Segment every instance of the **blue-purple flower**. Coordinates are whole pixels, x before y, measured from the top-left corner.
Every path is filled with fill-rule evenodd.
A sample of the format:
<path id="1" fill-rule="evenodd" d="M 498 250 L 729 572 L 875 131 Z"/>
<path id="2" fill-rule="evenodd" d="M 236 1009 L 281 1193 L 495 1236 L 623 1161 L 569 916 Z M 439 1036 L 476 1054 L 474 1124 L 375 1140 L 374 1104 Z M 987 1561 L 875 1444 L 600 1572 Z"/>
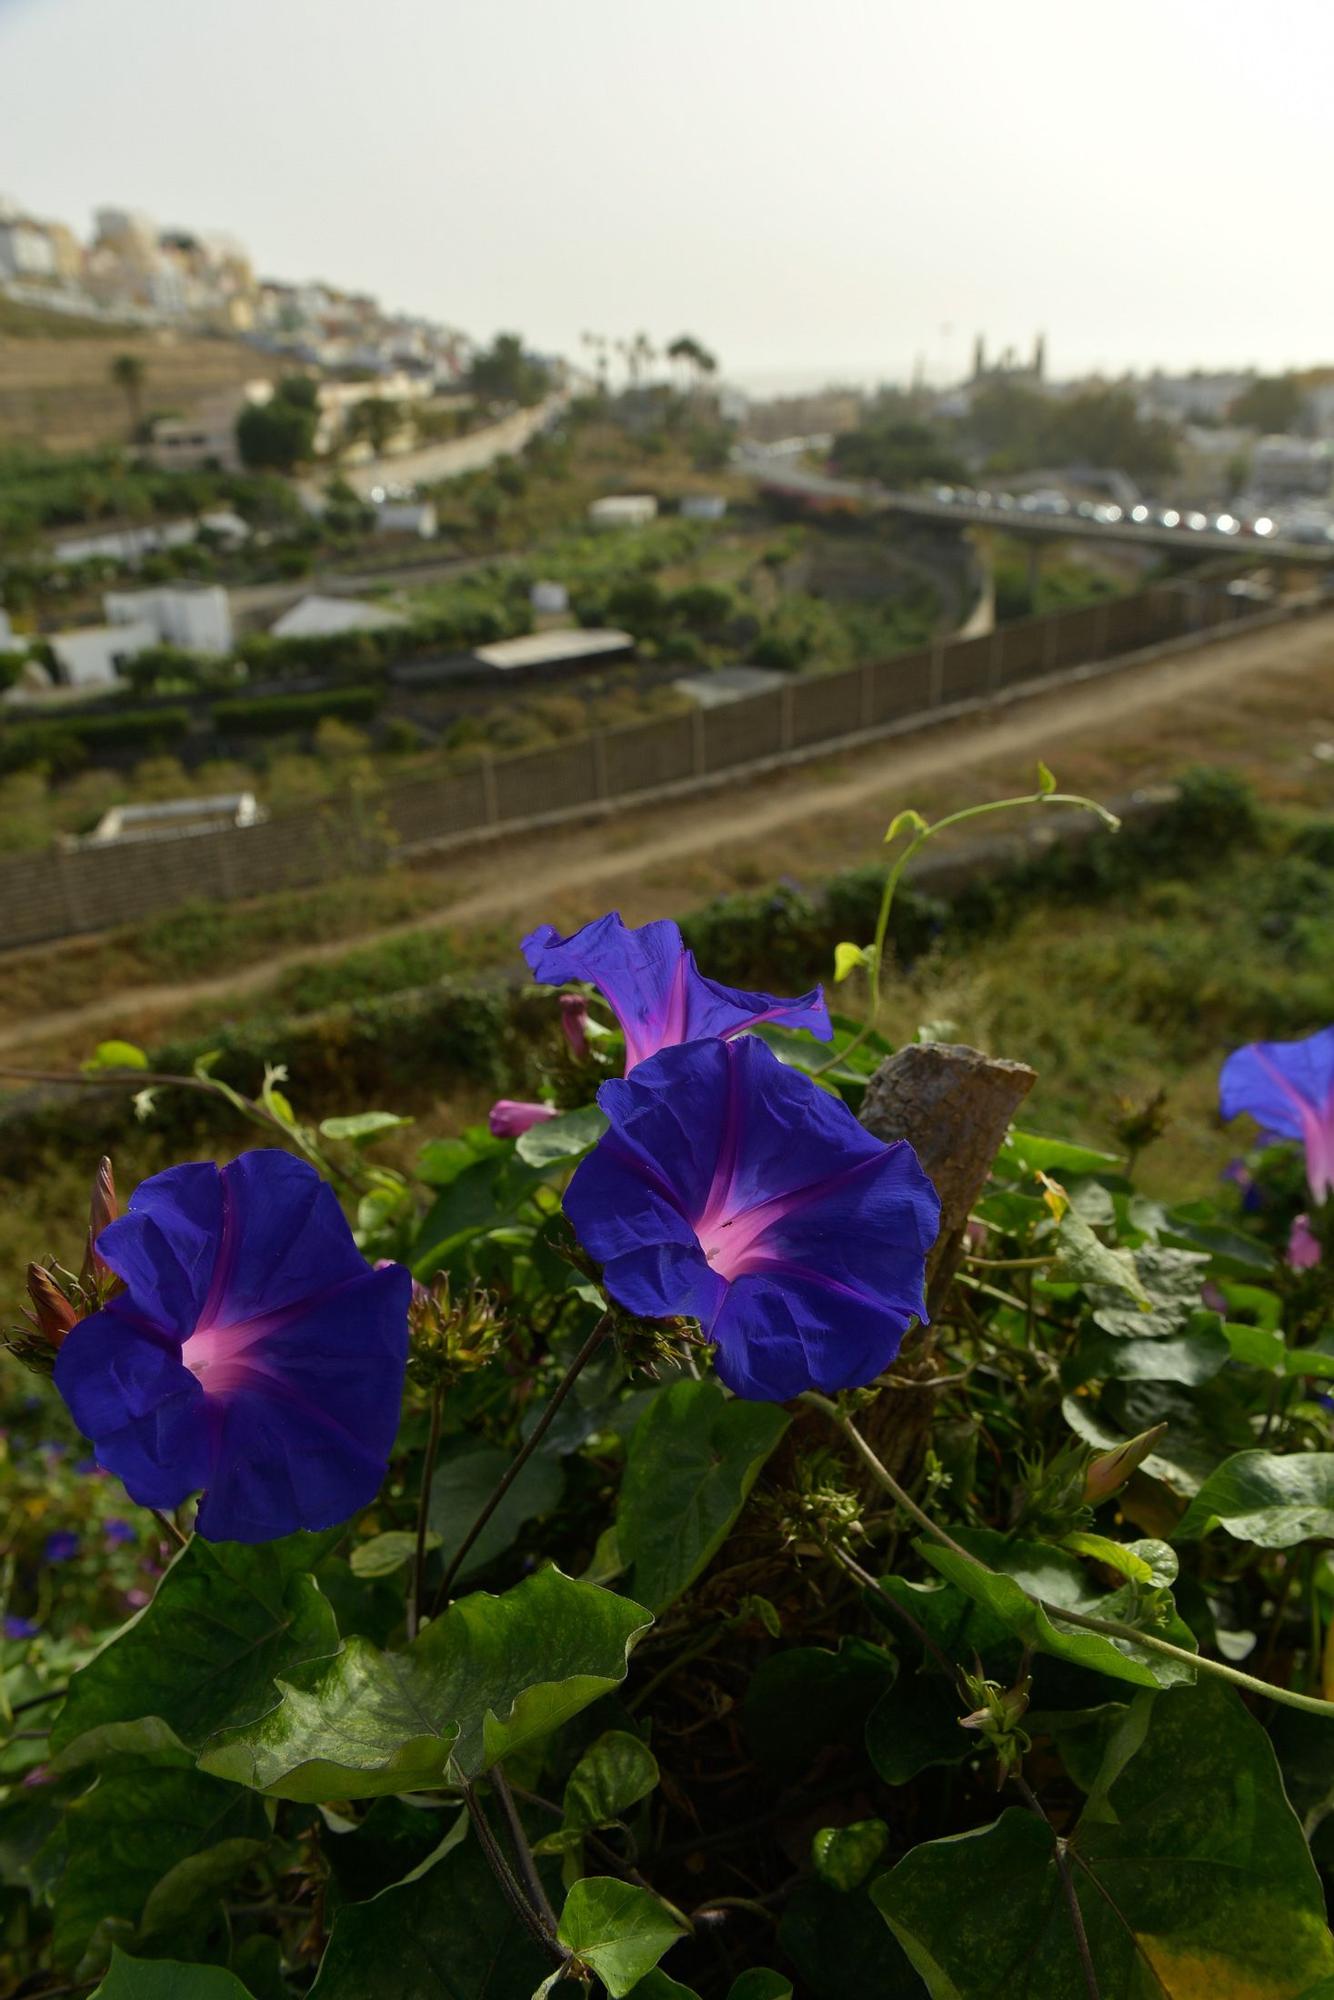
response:
<path id="1" fill-rule="evenodd" d="M 611 912 L 564 939 L 549 925 L 538 926 L 523 942 L 522 951 L 537 982 L 552 985 L 574 982 L 593 984 L 603 996 L 625 1034 L 626 1074 L 663 1047 L 713 1037 L 728 1038 L 765 1022 L 808 1031 L 819 1040 L 831 1040 L 833 1031 L 821 988 L 793 1000 L 728 988 L 701 974 L 674 921 L 662 920 L 627 929 L 619 913 Z"/>
<path id="2" fill-rule="evenodd" d="M 692 1316 L 716 1347 L 716 1372 L 735 1393 L 760 1400 L 786 1400 L 811 1387 L 831 1392 L 869 1382 L 892 1360 L 913 1317 L 925 1318 L 924 1265 L 939 1227 L 939 1199 L 909 1144 L 883 1144 L 866 1131 L 842 1102 L 778 1060 L 761 1040 L 747 1035 L 735 1041 L 705 1040 L 665 1049 L 637 1065 L 632 1076 L 603 1084 L 597 1096 L 611 1128 L 573 1175 L 564 1203 L 583 1246 L 603 1264 L 606 1289 L 625 1308 L 644 1317 Z"/>
<path id="3" fill-rule="evenodd" d="M 111 1517 L 104 1523 L 104 1536 L 108 1546 L 113 1547 L 137 1544 L 140 1535 L 132 1523 L 120 1517 Z"/>
<path id="4" fill-rule="evenodd" d="M 79 1535 L 72 1531 L 56 1531 L 46 1537 L 43 1553 L 45 1562 L 52 1564 L 62 1563 L 73 1559 L 79 1549 Z"/>
<path id="5" fill-rule="evenodd" d="M 25 1617 L 14 1615 L 6 1615 L 0 1623 L 0 1633 L 6 1641 L 19 1642 L 28 1640 L 37 1636 L 41 1628 L 36 1622 Z"/>
<path id="6" fill-rule="evenodd" d="M 181 1165 L 148 1179 L 135 1191 L 126 1214 L 101 1231 L 96 1249 L 127 1288 L 69 1333 L 56 1359 L 55 1382 L 103 1467 L 117 1475 L 140 1505 L 171 1508 L 202 1489 L 196 1527 L 206 1538 L 254 1542 L 339 1524 L 373 1499 L 382 1481 L 397 1428 L 406 1361 L 410 1274 L 398 1265 L 372 1271 L 358 1250 L 332 1191 L 310 1166 L 283 1151 L 249 1151 L 220 1171 L 213 1163 Z"/>
<path id="7" fill-rule="evenodd" d="M 1224 1121 L 1248 1112 L 1268 1136 L 1302 1141 L 1305 1151 L 1307 1176 L 1313 1198 L 1318 1205 L 1334 1192 L 1334 1029 L 1334 1025 L 1298 1042 L 1256 1042 L 1235 1051 L 1224 1064 L 1220 1076 L 1220 1111 Z"/>

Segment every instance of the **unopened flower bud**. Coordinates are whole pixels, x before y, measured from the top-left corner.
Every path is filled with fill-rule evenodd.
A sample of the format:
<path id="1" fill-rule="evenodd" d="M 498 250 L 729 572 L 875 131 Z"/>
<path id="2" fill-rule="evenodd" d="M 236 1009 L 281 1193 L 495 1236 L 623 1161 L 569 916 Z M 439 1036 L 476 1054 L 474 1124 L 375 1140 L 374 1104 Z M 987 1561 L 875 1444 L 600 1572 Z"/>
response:
<path id="1" fill-rule="evenodd" d="M 33 1309 L 31 1317 L 34 1325 L 53 1348 L 58 1349 L 77 1321 L 79 1316 L 48 1270 L 40 1264 L 30 1263 L 27 1270 L 27 1290 Z"/>
<path id="2" fill-rule="evenodd" d="M 103 1155 L 94 1176 L 90 1201 L 89 1226 L 82 1277 L 85 1286 L 94 1285 L 115 1275 L 96 1252 L 97 1241 L 102 1232 L 119 1214 L 111 1159 Z"/>
<path id="3" fill-rule="evenodd" d="M 491 1136 L 499 1138 L 516 1138 L 537 1124 L 551 1119 L 559 1115 L 555 1109 L 544 1104 L 501 1099 L 493 1105 L 489 1114 L 488 1123 Z"/>
<path id="4" fill-rule="evenodd" d="M 1096 1507 L 1110 1498 L 1124 1486 L 1134 1472 L 1152 1452 L 1168 1427 L 1165 1422 L 1149 1429 L 1123 1444 L 1094 1457 L 1086 1468 L 1083 1494 L 1084 1504 Z"/>
<path id="5" fill-rule="evenodd" d="M 582 996 L 574 994 L 563 994 L 560 999 L 561 1026 L 574 1059 L 581 1061 L 587 1056 L 586 1024 L 588 1016 L 587 1002 Z"/>

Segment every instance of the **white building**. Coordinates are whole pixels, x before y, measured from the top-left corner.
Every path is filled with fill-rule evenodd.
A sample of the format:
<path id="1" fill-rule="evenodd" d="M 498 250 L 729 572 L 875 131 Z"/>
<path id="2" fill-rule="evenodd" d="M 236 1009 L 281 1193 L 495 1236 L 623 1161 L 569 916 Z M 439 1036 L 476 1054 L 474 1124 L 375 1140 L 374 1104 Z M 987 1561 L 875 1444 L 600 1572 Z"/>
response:
<path id="1" fill-rule="evenodd" d="M 10 219 L 0 220 L 0 277 L 18 279 L 52 279 L 58 274 L 55 247 L 47 230 L 29 218 L 17 216 Z"/>
<path id="2" fill-rule="evenodd" d="M 54 542 L 51 548 L 52 559 L 58 563 L 71 565 L 95 559 L 131 564 L 154 552 L 186 545 L 196 538 L 199 524 L 191 519 L 153 527 L 129 528 L 65 537 Z"/>
<path id="3" fill-rule="evenodd" d="M 1255 446 L 1251 462 L 1251 484 L 1258 495 L 1268 500 L 1302 496 L 1325 499 L 1329 496 L 1334 465 L 1334 447 L 1324 439 L 1312 440 L 1288 434 L 1273 434 L 1262 437 Z"/>
<path id="4" fill-rule="evenodd" d="M 250 791 L 235 794 L 183 799 L 144 805 L 121 805 L 107 811 L 83 844 L 96 846 L 178 838 L 264 823 L 268 816 Z"/>
<path id="5" fill-rule="evenodd" d="M 111 686 L 120 679 L 119 668 L 137 655 L 159 643 L 157 630 L 151 623 L 141 622 L 85 628 L 50 635 L 48 641 L 57 666 L 60 682 L 67 687 L 90 688 Z"/>
<path id="6" fill-rule="evenodd" d="M 411 536 L 423 539 L 434 539 L 438 531 L 438 518 L 435 503 L 428 501 L 406 500 L 386 500 L 375 504 L 375 525 L 378 532 Z"/>
<path id="7" fill-rule="evenodd" d="M 658 511 L 658 499 L 649 495 L 632 494 L 607 496 L 591 502 L 588 509 L 588 519 L 596 526 L 624 527 L 642 525 L 654 519 Z"/>
<path id="8" fill-rule="evenodd" d="M 108 624 L 116 627 L 148 625 L 154 630 L 158 642 L 210 655 L 226 656 L 233 650 L 233 633 L 228 592 L 220 586 L 167 586 L 130 592 L 107 592 L 102 600 Z"/>
<path id="9" fill-rule="evenodd" d="M 567 613 L 569 606 L 568 591 L 564 584 L 550 580 L 538 580 L 531 585 L 529 593 L 530 606 L 535 613 L 541 615 L 554 615 Z"/>
<path id="10" fill-rule="evenodd" d="M 224 471 L 238 471 L 243 467 L 236 437 L 236 424 L 247 406 L 267 403 L 274 393 L 271 382 L 256 379 L 237 389 L 223 391 L 199 401 L 189 418 L 160 418 L 154 422 L 145 456 L 161 470 L 198 470 L 215 466 Z"/>
<path id="11" fill-rule="evenodd" d="M 711 494 L 684 495 L 679 504 L 679 512 L 684 518 L 707 521 L 718 521 L 725 517 L 728 503 L 723 496 Z"/>
<path id="12" fill-rule="evenodd" d="M 275 622 L 270 635 L 277 638 L 323 637 L 358 631 L 374 631 L 407 624 L 404 618 L 370 602 L 354 599 L 313 594 L 305 597 Z"/>

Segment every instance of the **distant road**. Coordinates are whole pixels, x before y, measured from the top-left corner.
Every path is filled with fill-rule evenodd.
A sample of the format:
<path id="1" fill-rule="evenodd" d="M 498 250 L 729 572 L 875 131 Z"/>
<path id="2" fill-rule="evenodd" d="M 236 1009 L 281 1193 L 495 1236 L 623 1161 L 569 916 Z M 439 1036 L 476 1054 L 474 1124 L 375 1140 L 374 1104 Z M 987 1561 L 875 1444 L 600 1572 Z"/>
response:
<path id="1" fill-rule="evenodd" d="M 556 395 L 533 407 L 515 411 L 499 422 L 462 436 L 417 450 L 331 471 L 321 479 L 302 482 L 300 488 L 304 495 L 320 501 L 330 480 L 339 476 L 364 500 L 377 487 L 431 484 L 483 468 L 499 458 L 519 452 L 565 406 L 566 396 Z"/>

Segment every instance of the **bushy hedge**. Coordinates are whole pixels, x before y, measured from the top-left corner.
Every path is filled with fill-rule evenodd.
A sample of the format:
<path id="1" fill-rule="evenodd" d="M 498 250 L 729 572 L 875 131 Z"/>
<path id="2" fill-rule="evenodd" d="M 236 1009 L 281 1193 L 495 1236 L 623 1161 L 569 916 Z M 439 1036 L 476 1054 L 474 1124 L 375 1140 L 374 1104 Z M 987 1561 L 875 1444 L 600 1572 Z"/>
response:
<path id="1" fill-rule="evenodd" d="M 159 751 L 180 740 L 190 730 L 190 712 L 177 706 L 146 710 L 114 710 L 89 714 L 62 716 L 58 721 L 11 724 L 0 729 L 0 773 L 44 765 L 61 772 L 77 768 L 89 751 L 132 748 L 150 752 Z"/>
<path id="2" fill-rule="evenodd" d="M 220 734 L 276 734 L 309 728 L 330 716 L 346 721 L 367 721 L 376 714 L 384 698 L 380 687 L 329 690 L 318 694 L 226 699 L 212 705 L 213 722 Z"/>

